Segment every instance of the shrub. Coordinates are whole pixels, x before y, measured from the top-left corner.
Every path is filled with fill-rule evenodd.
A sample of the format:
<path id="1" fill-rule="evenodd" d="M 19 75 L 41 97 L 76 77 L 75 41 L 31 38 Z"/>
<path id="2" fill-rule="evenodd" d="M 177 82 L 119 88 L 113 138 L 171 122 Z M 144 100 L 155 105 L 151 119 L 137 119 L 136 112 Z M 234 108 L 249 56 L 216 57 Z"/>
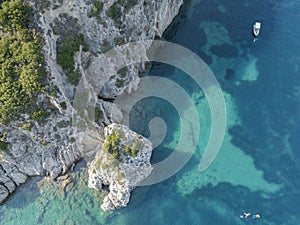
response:
<path id="1" fill-rule="evenodd" d="M 7 150 L 8 146 L 9 148 L 9 143 L 2 141 L 0 141 L 0 153 L 3 151 Z"/>
<path id="2" fill-rule="evenodd" d="M 100 0 L 95 0 L 93 9 L 92 10 L 94 16 L 97 17 L 98 17 L 99 13 L 103 10 L 104 3 L 99 1 Z"/>
<path id="3" fill-rule="evenodd" d="M 125 78 L 127 74 L 128 70 L 128 69 L 129 68 L 125 67 L 121 69 L 117 72 L 121 75 L 122 78 Z"/>
<path id="4" fill-rule="evenodd" d="M 103 118 L 103 113 L 100 109 L 96 107 L 95 110 L 95 121 L 98 121 L 99 119 Z"/>
<path id="5" fill-rule="evenodd" d="M 107 15 L 111 18 L 115 20 L 120 20 L 120 19 L 122 15 L 122 13 L 119 5 L 118 2 L 114 2 L 112 6 L 107 10 Z"/>
<path id="6" fill-rule="evenodd" d="M 119 147 L 120 141 L 120 133 L 118 133 L 123 131 L 114 130 L 110 135 L 108 135 L 105 141 L 102 146 L 102 150 L 106 153 L 110 154 L 112 157 L 112 159 L 116 159 L 117 161 L 121 161 L 120 155 L 120 151 L 122 151 L 125 155 L 133 157 L 136 157 L 138 153 L 143 146 L 143 142 L 140 140 L 135 140 L 130 146 L 126 144 L 124 144 L 121 146 L 121 150 Z"/>
<path id="7" fill-rule="evenodd" d="M 78 36 L 69 35 L 62 43 L 60 49 L 58 49 L 57 54 L 57 62 L 62 68 L 67 75 L 68 76 L 68 80 L 71 84 L 76 85 L 77 85 L 81 77 L 79 71 L 75 69 L 74 63 L 74 59 L 75 53 L 79 51 L 81 45 L 83 46 L 83 50 L 86 51 L 88 50 L 88 46 L 86 42 L 84 40 L 84 36 L 81 34 Z"/>
<path id="8" fill-rule="evenodd" d="M 48 144 L 48 142 L 47 141 L 43 139 L 43 140 L 40 141 L 40 144 L 44 146 Z"/>
<path id="9" fill-rule="evenodd" d="M 138 2 L 138 0 L 129 0 L 125 1 L 124 7 L 125 11 L 127 11 L 135 6 Z"/>
<path id="10" fill-rule="evenodd" d="M 120 88 L 123 87 L 124 83 L 124 80 L 119 78 L 117 78 L 116 83 L 116 87 Z"/>
<path id="11" fill-rule="evenodd" d="M 109 154 L 115 159 L 119 160 L 120 159 L 119 146 L 120 140 L 118 134 L 118 133 L 115 129 L 111 134 L 107 136 L 105 141 L 102 146 L 102 150 L 107 153 Z"/>
<path id="12" fill-rule="evenodd" d="M 79 82 L 81 78 L 81 75 L 79 71 L 77 70 L 76 70 L 73 72 L 68 73 L 68 75 L 67 79 L 69 83 L 74 85 L 76 86 Z"/>
<path id="13" fill-rule="evenodd" d="M 32 125 L 30 122 L 28 123 L 24 123 L 21 128 L 28 131 L 31 131 Z"/>
<path id="14" fill-rule="evenodd" d="M 60 105 L 64 111 L 65 109 L 66 111 L 67 106 L 66 102 L 61 102 Z"/>
<path id="15" fill-rule="evenodd" d="M 102 47 L 102 51 L 105 52 L 106 52 L 112 49 L 111 45 L 110 44 L 107 40 L 103 40 Z"/>
<path id="16" fill-rule="evenodd" d="M 38 111 L 34 111 L 30 116 L 30 118 L 38 122 L 39 123 L 40 123 L 49 116 L 49 113 L 45 112 L 47 111 L 41 110 L 36 110 Z"/>

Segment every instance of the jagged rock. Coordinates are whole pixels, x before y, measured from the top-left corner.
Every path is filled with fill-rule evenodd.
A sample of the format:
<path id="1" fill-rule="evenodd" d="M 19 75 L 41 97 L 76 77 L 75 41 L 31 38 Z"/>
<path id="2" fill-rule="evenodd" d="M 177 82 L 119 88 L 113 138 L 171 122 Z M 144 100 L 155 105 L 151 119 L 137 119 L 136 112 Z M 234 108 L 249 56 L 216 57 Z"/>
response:
<path id="1" fill-rule="evenodd" d="M 10 177 L 14 182 L 18 187 L 21 184 L 25 183 L 27 179 L 27 175 L 24 175 L 26 174 L 19 172 L 15 171 L 9 174 Z"/>
<path id="2" fill-rule="evenodd" d="M 48 157 L 44 160 L 43 165 L 43 167 L 48 173 L 52 179 L 54 179 L 60 175 L 62 171 L 62 167 L 61 166 L 58 162 L 54 157 Z"/>
<path id="3" fill-rule="evenodd" d="M 0 167 L 0 183 L 4 183 L 5 185 L 9 190 L 11 193 L 14 189 L 15 191 L 15 185 L 19 186 L 21 184 L 25 183 L 27 179 L 27 175 L 19 171 L 16 166 L 13 166 L 7 163 L 2 163 Z M 10 183 L 13 182 L 13 184 Z"/>
<path id="4" fill-rule="evenodd" d="M 31 154 L 31 155 L 26 156 L 22 159 L 19 159 L 17 160 L 18 162 L 17 166 L 19 171 L 29 176 L 35 176 L 42 175 L 43 173 L 43 169 L 41 165 L 41 158 L 39 155 L 35 154 Z"/>
<path id="5" fill-rule="evenodd" d="M 0 184 L 3 184 L 9 191 L 11 193 L 15 190 L 16 186 L 12 180 L 7 176 L 6 175 L 4 171 L 3 171 L 1 167 L 0 168 Z"/>
<path id="6" fill-rule="evenodd" d="M 13 193 L 11 192 L 15 191 L 16 187 L 15 183 L 13 181 L 9 180 L 8 181 L 4 183 L 4 186 L 8 189 L 9 193 Z"/>
<path id="7" fill-rule="evenodd" d="M 110 102 L 106 102 L 101 100 L 99 100 L 97 105 L 99 105 L 98 107 L 102 109 L 104 122 L 107 124 L 109 124 L 113 122 L 117 123 L 121 123 L 121 122 L 123 119 L 123 115 L 119 107 L 115 104 Z"/>
<path id="8" fill-rule="evenodd" d="M 9 193 L 9 192 L 6 187 L 0 184 L 0 203 L 1 203 L 8 197 Z"/>
<path id="9" fill-rule="evenodd" d="M 150 161 L 152 150 L 152 143 L 144 137 L 130 130 L 127 126 L 114 123 L 104 128 L 104 132 L 106 139 L 101 149 L 97 154 L 94 160 L 90 164 L 88 169 L 89 177 L 89 187 L 98 190 L 102 189 L 102 185 L 109 185 L 109 193 L 105 198 L 101 206 L 101 208 L 105 211 L 127 206 L 130 198 L 130 192 L 150 174 L 152 170 L 152 167 Z"/>

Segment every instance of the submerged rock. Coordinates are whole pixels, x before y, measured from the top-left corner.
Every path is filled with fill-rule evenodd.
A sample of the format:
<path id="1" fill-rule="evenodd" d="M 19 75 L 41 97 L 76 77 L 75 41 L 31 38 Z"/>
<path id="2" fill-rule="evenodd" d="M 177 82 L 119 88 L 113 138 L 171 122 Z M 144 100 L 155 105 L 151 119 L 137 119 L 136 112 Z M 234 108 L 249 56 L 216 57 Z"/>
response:
<path id="1" fill-rule="evenodd" d="M 88 186 L 91 188 L 98 190 L 102 189 L 103 185 L 109 186 L 109 194 L 104 199 L 101 208 L 105 211 L 127 206 L 130 198 L 130 192 L 146 178 L 149 176 L 153 168 L 150 163 L 150 160 L 152 152 L 152 143 L 144 137 L 130 130 L 127 126 L 113 123 L 104 129 L 105 136 L 106 138 L 102 146 L 102 148 L 97 154 L 94 160 L 88 166 L 89 179 Z"/>
<path id="2" fill-rule="evenodd" d="M 226 73 L 224 77 L 225 80 L 229 80 L 233 78 L 234 78 L 234 70 L 230 69 L 226 69 Z"/>

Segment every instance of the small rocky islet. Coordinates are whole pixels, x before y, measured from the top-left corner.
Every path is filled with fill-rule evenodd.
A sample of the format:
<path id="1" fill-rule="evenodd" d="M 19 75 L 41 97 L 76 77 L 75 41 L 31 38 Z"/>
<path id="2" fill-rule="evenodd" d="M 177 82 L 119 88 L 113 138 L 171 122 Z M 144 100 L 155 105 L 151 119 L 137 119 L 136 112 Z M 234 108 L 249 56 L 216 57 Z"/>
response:
<path id="1" fill-rule="evenodd" d="M 103 185 L 109 186 L 109 194 L 105 197 L 101 208 L 105 211 L 127 206 L 130 196 L 130 192 L 146 178 L 149 176 L 152 170 L 152 165 L 150 164 L 150 160 L 152 152 L 152 143 L 144 137 L 130 130 L 127 126 L 113 123 L 104 129 L 104 133 L 106 138 L 100 151 L 98 151 L 95 158 L 88 166 L 89 181 L 88 186 L 97 190 L 101 190 Z"/>

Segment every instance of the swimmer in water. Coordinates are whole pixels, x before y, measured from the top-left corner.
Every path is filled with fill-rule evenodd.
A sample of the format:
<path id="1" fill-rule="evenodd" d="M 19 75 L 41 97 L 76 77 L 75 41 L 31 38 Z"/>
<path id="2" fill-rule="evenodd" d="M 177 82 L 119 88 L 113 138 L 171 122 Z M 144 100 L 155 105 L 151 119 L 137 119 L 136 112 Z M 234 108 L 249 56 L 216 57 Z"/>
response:
<path id="1" fill-rule="evenodd" d="M 250 213 L 244 213 L 246 212 L 243 213 L 245 217 L 243 218 L 246 218 L 250 216 L 252 214 Z"/>
<path id="2" fill-rule="evenodd" d="M 242 219 L 245 218 L 245 219 L 251 215 L 251 213 L 245 213 L 244 211 L 243 215 L 240 215 L 241 220 Z"/>
<path id="3" fill-rule="evenodd" d="M 260 219 L 261 218 L 260 214 L 255 214 L 254 216 L 253 214 L 253 219 Z"/>

